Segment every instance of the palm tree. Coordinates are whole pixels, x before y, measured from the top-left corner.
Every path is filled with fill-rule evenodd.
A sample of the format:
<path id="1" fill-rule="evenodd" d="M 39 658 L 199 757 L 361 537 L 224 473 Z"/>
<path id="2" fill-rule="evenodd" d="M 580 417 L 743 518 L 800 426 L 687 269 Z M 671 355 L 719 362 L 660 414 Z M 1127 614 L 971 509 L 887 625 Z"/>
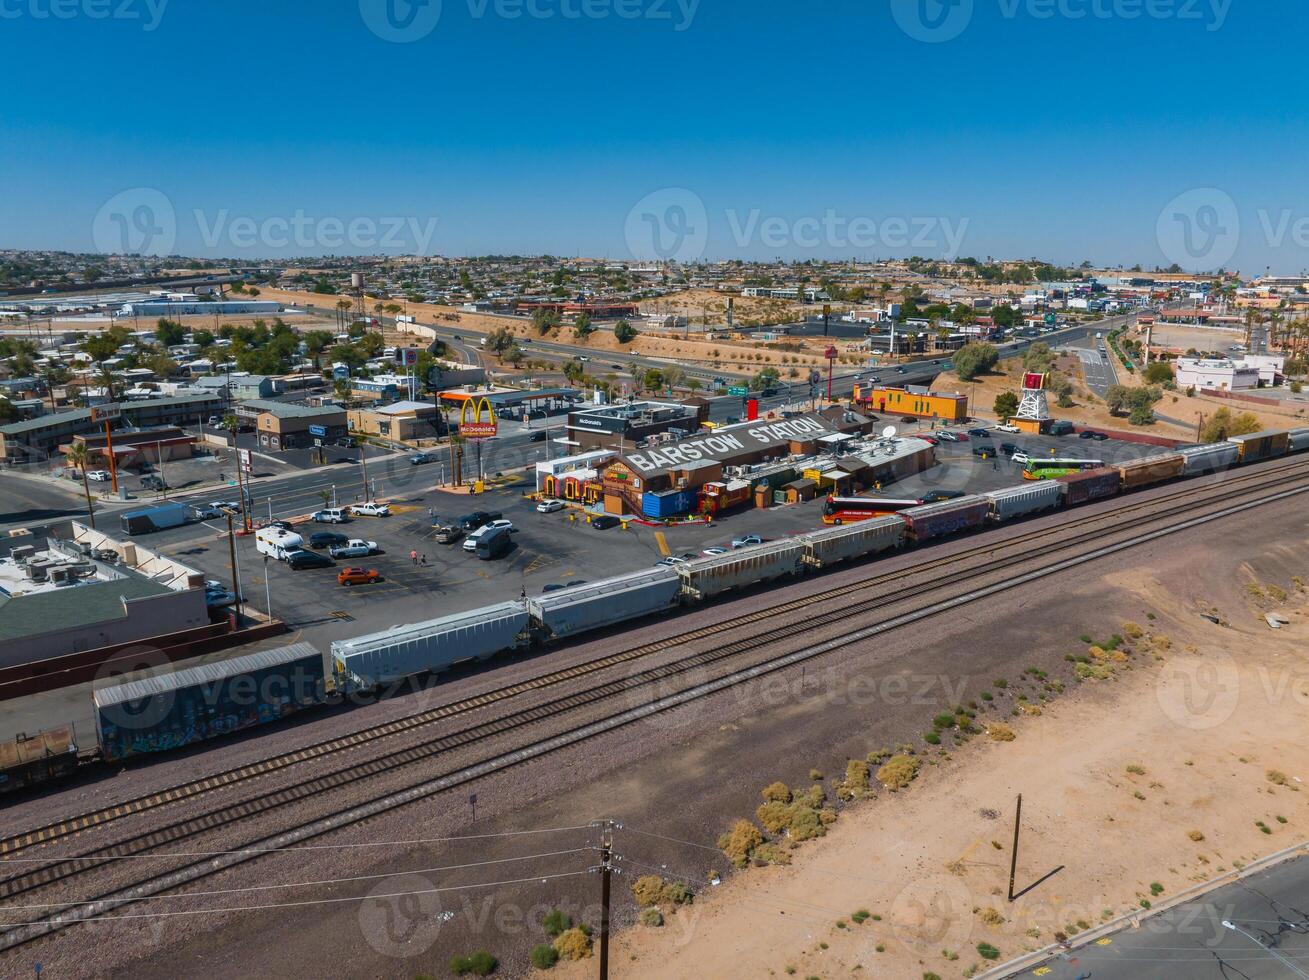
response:
<path id="1" fill-rule="evenodd" d="M 89 523 L 92 529 L 96 527 L 95 523 L 93 501 L 90 493 L 87 475 L 88 452 L 84 442 L 74 442 L 65 453 L 68 463 L 75 466 L 80 470 L 87 502 Z"/>

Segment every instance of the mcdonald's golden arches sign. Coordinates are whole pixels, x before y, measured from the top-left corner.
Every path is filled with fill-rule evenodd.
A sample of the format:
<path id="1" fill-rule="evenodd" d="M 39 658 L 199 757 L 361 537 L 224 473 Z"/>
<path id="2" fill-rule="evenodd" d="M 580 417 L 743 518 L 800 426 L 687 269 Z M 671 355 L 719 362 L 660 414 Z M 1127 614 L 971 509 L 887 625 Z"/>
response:
<path id="1" fill-rule="evenodd" d="M 459 425 L 460 436 L 477 439 L 496 437 L 498 430 L 498 425 L 496 417 L 489 401 L 485 396 L 479 399 L 470 397 L 463 402 L 460 412 Z M 482 421 L 483 413 L 485 413 L 487 421 Z"/>

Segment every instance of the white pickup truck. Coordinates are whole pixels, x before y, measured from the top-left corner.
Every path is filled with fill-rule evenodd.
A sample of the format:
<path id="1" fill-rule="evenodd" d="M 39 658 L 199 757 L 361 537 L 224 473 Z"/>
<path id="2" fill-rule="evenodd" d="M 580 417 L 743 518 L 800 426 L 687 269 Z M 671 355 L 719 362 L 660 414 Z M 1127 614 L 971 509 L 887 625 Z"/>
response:
<path id="1" fill-rule="evenodd" d="M 344 544 L 333 546 L 328 549 L 330 556 L 335 559 L 363 557 L 369 556 L 378 550 L 377 542 L 360 539 L 351 539 Z"/>

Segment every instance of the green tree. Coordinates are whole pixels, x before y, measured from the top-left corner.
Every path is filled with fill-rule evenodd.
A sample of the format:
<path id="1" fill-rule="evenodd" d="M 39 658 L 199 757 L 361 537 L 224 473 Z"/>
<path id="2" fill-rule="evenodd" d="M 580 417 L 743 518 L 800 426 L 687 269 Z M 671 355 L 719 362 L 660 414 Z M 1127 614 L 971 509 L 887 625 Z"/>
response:
<path id="1" fill-rule="evenodd" d="M 1220 442 L 1234 435 L 1248 434 L 1259 430 L 1261 425 L 1257 417 L 1247 412 L 1234 416 L 1228 408 L 1219 408 L 1204 423 L 1200 432 L 1200 442 L 1205 443 Z"/>
<path id="2" fill-rule="evenodd" d="M 1105 403 L 1111 414 L 1116 415 L 1122 414 L 1128 407 L 1130 389 L 1121 384 L 1115 384 L 1108 387 L 1105 396 Z"/>
<path id="3" fill-rule="evenodd" d="M 1024 352 L 1023 359 L 1024 370 L 1043 373 L 1051 369 L 1054 361 L 1054 354 L 1049 345 L 1043 342 L 1038 342 L 1033 344 Z"/>
<path id="4" fill-rule="evenodd" d="M 532 314 L 532 321 L 539 335 L 544 336 L 552 329 L 558 327 L 562 321 L 558 311 L 538 307 Z"/>
<path id="5" fill-rule="evenodd" d="M 87 475 L 88 451 L 84 442 L 74 442 L 65 453 L 68 462 L 79 470 L 82 478 L 88 511 L 89 522 L 92 529 L 96 528 L 95 521 L 93 500 L 89 488 L 89 484 Z"/>
<path id="6" fill-rule="evenodd" d="M 756 391 L 765 390 L 773 386 L 778 380 L 780 376 L 778 371 L 774 368 L 770 366 L 763 369 L 753 375 L 749 382 L 749 388 Z"/>
<path id="7" fill-rule="evenodd" d="M 998 418 L 1007 419 L 1011 417 L 1016 413 L 1019 403 L 1018 395 L 1011 391 L 1003 391 L 996 396 L 993 405 L 993 412 Z"/>
<path id="8" fill-rule="evenodd" d="M 650 391 L 659 391 L 664 387 L 665 381 L 664 375 L 662 371 L 656 368 L 649 368 L 643 375 L 641 381 L 644 388 Z"/>
<path id="9" fill-rule="evenodd" d="M 160 318 L 156 323 L 155 335 L 159 343 L 166 348 L 182 344 L 185 338 L 185 329 L 181 323 L 167 318 Z"/>
<path id="10" fill-rule="evenodd" d="M 620 344 L 627 344 L 633 341 L 638 335 L 638 331 L 625 320 L 619 320 L 614 328 L 614 335 Z"/>
<path id="11" fill-rule="evenodd" d="M 576 315 L 574 320 L 573 333 L 574 337 L 580 340 L 584 340 L 594 332 L 594 327 L 590 316 L 584 313 Z"/>
<path id="12" fill-rule="evenodd" d="M 970 381 L 994 367 L 998 361 L 998 351 L 992 344 L 975 342 L 966 345 L 956 352 L 952 360 L 959 378 L 964 381 Z"/>
<path id="13" fill-rule="evenodd" d="M 307 354 L 312 360 L 316 369 L 321 369 L 320 358 L 324 350 L 332 343 L 333 337 L 329 332 L 320 330 L 313 330 L 305 333 L 302 338 Z"/>
<path id="14" fill-rule="evenodd" d="M 573 384 L 581 384 L 585 375 L 585 366 L 581 361 L 574 359 L 566 362 L 563 366 L 563 372 L 566 379 Z"/>
<path id="15" fill-rule="evenodd" d="M 1170 365 L 1165 362 L 1156 360 L 1149 364 L 1143 373 L 1143 377 L 1146 382 L 1152 384 L 1161 384 L 1174 381 L 1174 373 Z"/>
<path id="16" fill-rule="evenodd" d="M 516 337 L 510 329 L 502 326 L 495 329 L 487 336 L 487 347 L 498 355 L 502 355 L 517 345 Z"/>

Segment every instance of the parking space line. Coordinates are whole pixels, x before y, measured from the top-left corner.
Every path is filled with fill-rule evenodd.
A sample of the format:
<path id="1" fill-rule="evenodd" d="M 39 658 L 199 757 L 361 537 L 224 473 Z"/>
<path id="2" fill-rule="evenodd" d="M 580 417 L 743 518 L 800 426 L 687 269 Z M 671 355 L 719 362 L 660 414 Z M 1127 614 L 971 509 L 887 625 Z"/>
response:
<path id="1" fill-rule="evenodd" d="M 666 557 L 671 555 L 671 551 L 666 540 L 664 532 L 660 531 L 655 531 L 654 536 L 655 540 L 661 555 Z"/>

